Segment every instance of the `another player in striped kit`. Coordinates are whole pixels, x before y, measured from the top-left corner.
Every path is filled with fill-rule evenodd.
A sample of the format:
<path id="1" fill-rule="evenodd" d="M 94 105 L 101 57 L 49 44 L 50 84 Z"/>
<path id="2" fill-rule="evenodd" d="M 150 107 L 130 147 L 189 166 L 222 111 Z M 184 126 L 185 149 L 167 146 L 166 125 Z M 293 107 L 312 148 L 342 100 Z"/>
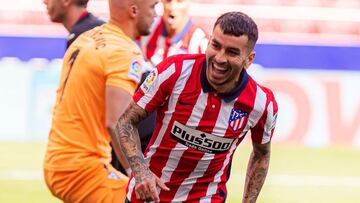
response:
<path id="1" fill-rule="evenodd" d="M 257 26 L 251 18 L 240 12 L 230 12 L 222 15 L 216 21 L 206 54 L 187 54 L 170 57 L 162 62 L 148 77 L 134 96 L 133 101 L 120 119 L 115 129 L 110 130 L 112 137 L 123 149 L 132 168 L 133 174 L 129 182 L 127 196 L 127 201 L 132 203 L 144 201 L 167 202 L 226 202 L 226 191 L 227 172 L 236 148 L 250 130 L 253 144 L 253 151 L 249 161 L 244 193 L 243 202 L 255 202 L 266 177 L 270 156 L 270 141 L 274 131 L 278 108 L 272 92 L 256 82 L 247 74 L 246 69 L 253 62 L 255 55 L 253 49 L 258 37 Z M 144 158 L 137 144 L 138 136 L 136 129 L 136 124 L 151 112 L 157 110 L 157 121 L 153 136 L 146 151 Z"/>
<path id="2" fill-rule="evenodd" d="M 164 12 L 162 17 L 156 19 L 151 29 L 151 34 L 141 38 L 140 42 L 144 52 L 146 59 L 150 61 L 154 66 L 158 64 L 167 57 L 172 55 L 189 53 L 193 54 L 205 52 L 208 42 L 208 37 L 205 31 L 193 23 L 188 13 L 188 10 L 190 6 L 191 0 L 162 0 L 162 4 L 164 8 Z"/>

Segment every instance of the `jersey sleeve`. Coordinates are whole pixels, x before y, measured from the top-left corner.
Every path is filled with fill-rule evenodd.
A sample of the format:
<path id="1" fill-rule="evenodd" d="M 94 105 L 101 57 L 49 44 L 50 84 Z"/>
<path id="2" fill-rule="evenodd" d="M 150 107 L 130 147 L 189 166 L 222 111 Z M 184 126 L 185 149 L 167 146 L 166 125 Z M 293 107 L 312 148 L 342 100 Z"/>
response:
<path id="1" fill-rule="evenodd" d="M 174 60 L 175 56 L 173 56 L 166 59 L 162 62 L 155 68 L 151 71 L 134 96 L 133 98 L 136 103 L 145 110 L 149 112 L 153 112 L 156 108 L 166 103 L 166 101 L 169 97 L 178 76 L 176 69 L 176 64 Z"/>
<path id="2" fill-rule="evenodd" d="M 120 50 L 116 50 L 115 53 L 109 54 L 109 56 L 105 62 L 106 85 L 109 85 L 119 87 L 127 91 L 132 95 L 140 82 L 142 70 L 143 59 L 141 55 L 133 53 L 130 51 Z"/>
<path id="3" fill-rule="evenodd" d="M 265 144 L 271 141 L 274 131 L 276 123 L 278 110 L 278 106 L 273 94 L 270 90 L 267 90 L 267 99 L 266 106 L 265 110 L 257 124 L 251 129 L 251 135 L 252 141 L 258 144 Z"/>

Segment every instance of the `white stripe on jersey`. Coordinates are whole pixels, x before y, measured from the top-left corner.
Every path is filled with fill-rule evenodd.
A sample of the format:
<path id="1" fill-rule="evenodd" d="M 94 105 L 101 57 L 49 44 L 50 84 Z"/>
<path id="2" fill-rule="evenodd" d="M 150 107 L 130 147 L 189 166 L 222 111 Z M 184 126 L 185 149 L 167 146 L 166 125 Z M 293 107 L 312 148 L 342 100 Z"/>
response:
<path id="1" fill-rule="evenodd" d="M 201 160 L 199 160 L 196 166 L 189 176 L 188 178 L 184 179 L 176 193 L 173 199 L 174 202 L 183 202 L 187 200 L 189 193 L 192 190 L 193 186 L 197 181 L 197 179 L 203 177 L 203 176 L 214 157 L 214 154 L 211 154 L 205 153 Z"/>
<path id="2" fill-rule="evenodd" d="M 207 169 L 213 157 L 212 153 L 212 158 L 208 159 L 207 159 L 203 157 L 200 162 L 199 160 L 197 164 L 197 165 L 190 175 L 189 174 L 188 178 L 184 179 L 177 191 L 173 199 L 174 202 L 185 201 L 194 183 L 196 183 L 197 178 L 202 176 Z M 190 117 L 186 124 L 186 126 L 198 126 L 199 123 L 203 115 L 205 108 L 207 105 L 208 93 L 204 93 L 202 89 L 201 92 L 194 107 Z M 178 143 L 175 148 L 176 149 L 183 146 L 183 144 L 179 143 Z M 180 160 L 178 157 L 176 161 L 179 162 Z M 187 150 L 188 147 L 185 146 Z M 171 171 L 171 168 L 168 169 Z M 172 169 L 173 173 L 174 169 Z"/>
<path id="3" fill-rule="evenodd" d="M 257 124 L 263 113 L 265 109 L 267 97 L 266 99 L 266 93 L 257 85 L 256 97 L 255 100 L 253 109 L 250 114 L 249 117 L 248 123 L 250 123 L 249 127 L 253 127 Z"/>
<path id="4" fill-rule="evenodd" d="M 182 154 L 189 148 L 180 143 L 177 143 L 175 147 L 172 150 L 167 161 L 166 166 L 163 170 L 162 177 L 161 175 L 161 180 L 165 181 L 165 182 L 169 181 L 172 174 L 177 167 L 179 161 L 180 161 L 179 157 L 182 157 Z M 194 107 L 191 115 L 189 120 L 187 121 L 186 126 L 198 126 L 199 123 L 201 119 L 206 106 L 207 99 L 208 95 L 207 92 L 205 95 L 202 90 L 200 94 Z M 200 108 L 195 108 L 195 107 L 199 107 Z"/>
<path id="5" fill-rule="evenodd" d="M 211 162 L 214 157 L 214 154 L 205 153 L 201 160 L 199 160 L 197 165 L 193 171 L 189 176 L 189 177 L 184 180 L 178 190 L 173 200 L 175 201 L 186 201 L 190 191 L 191 191 L 193 186 L 196 182 L 198 178 L 203 176 Z M 222 100 L 221 106 L 218 114 L 223 116 L 218 116 L 212 134 L 217 136 L 224 137 L 224 133 L 225 133 L 228 126 L 228 119 L 230 116 L 231 110 L 235 102 L 234 101 L 227 103 Z M 208 94 L 201 91 L 199 98 L 195 106 L 202 107 L 201 116 L 205 110 Z M 192 123 L 196 126 L 199 121 Z M 195 107 L 192 115 L 190 118 L 194 115 Z M 231 151 L 229 150 L 228 154 Z M 188 120 L 188 124 L 190 123 Z"/>
<path id="6" fill-rule="evenodd" d="M 160 35 L 157 41 L 156 50 L 155 48 L 154 53 L 151 57 L 151 62 L 152 60 L 153 64 L 157 64 L 156 65 L 160 63 L 164 58 L 165 46 L 164 48 L 165 43 L 165 39 L 167 38 L 163 37 L 160 33 Z"/>
<path id="7" fill-rule="evenodd" d="M 157 147 L 158 147 L 162 140 L 167 128 L 168 128 L 168 122 L 172 113 L 175 109 L 176 102 L 171 103 L 169 102 L 169 112 L 165 114 L 161 128 L 158 134 L 158 136 L 153 145 L 149 146 L 149 150 L 146 154 L 145 159 L 148 164 L 152 155 L 155 153 Z M 159 86 L 173 74 L 174 74 L 176 70 L 175 68 L 175 64 L 172 64 L 171 66 L 157 76 L 159 77 L 153 82 L 157 84 L 157 85 L 153 84 L 152 88 L 150 88 L 151 94 L 146 94 L 149 95 L 153 95 L 153 97 L 158 90 Z M 193 66 L 194 60 L 186 60 L 188 61 L 184 61 L 182 71 L 188 73 L 183 75 L 189 75 L 186 77 L 189 77 Z M 135 178 L 133 177 L 130 181 L 129 188 L 129 192 L 127 193 L 127 197 L 130 201 L 131 199 L 132 193 L 134 189 L 135 183 Z M 139 105 L 143 108 L 145 107 L 148 102 L 152 99 L 152 97 L 146 98 L 145 97 L 147 96 L 143 96 L 138 102 L 138 106 Z M 160 189 L 158 187 L 158 193 L 160 193 Z M 179 80 L 185 78 L 179 78 Z M 184 85 L 187 83 L 181 83 Z M 185 68 L 187 67 L 192 67 L 190 68 Z M 169 98 L 171 99 L 169 100 L 173 99 L 175 98 Z M 177 97 L 176 100 L 177 102 Z"/>
<path id="8" fill-rule="evenodd" d="M 206 106 L 207 106 L 208 94 L 209 93 L 204 93 L 202 89 L 201 88 L 201 92 L 197 99 L 196 104 L 195 104 L 190 117 L 186 124 L 188 126 L 198 126 L 199 123 L 202 117 Z"/>
<path id="9" fill-rule="evenodd" d="M 212 134 L 219 136 L 224 137 L 224 134 L 227 130 L 229 124 L 228 124 L 231 112 L 233 108 L 234 104 L 236 100 L 230 102 L 226 102 L 223 100 L 221 100 L 221 105 L 219 113 L 220 116 L 217 117 L 217 120 Z"/>
<path id="10" fill-rule="evenodd" d="M 213 194 L 217 194 L 216 193 L 218 186 L 218 185 L 221 181 L 221 176 L 223 175 L 225 167 L 229 164 L 231 155 L 233 154 L 237 146 L 240 142 L 240 140 L 242 139 L 238 138 L 232 144 L 231 148 L 227 154 L 222 167 L 221 170 L 218 171 L 214 177 L 214 181 L 209 184 L 206 195 L 205 197 L 201 198 L 200 203 L 209 203 L 211 199 Z"/>
<path id="11" fill-rule="evenodd" d="M 172 64 L 171 66 L 157 76 L 159 78 L 155 79 L 153 86 L 150 86 L 149 93 L 144 92 L 144 94 L 147 96 L 143 96 L 137 103 L 138 105 L 144 109 L 145 109 L 146 104 L 150 102 L 148 101 L 151 101 L 153 97 L 158 90 L 160 86 L 159 84 L 161 84 L 175 73 L 176 69 L 175 68 L 175 64 Z M 148 96 L 146 95 L 152 95 L 152 97 Z"/>
<path id="12" fill-rule="evenodd" d="M 275 120 L 274 118 L 275 116 L 273 114 L 273 102 L 271 101 L 268 106 L 267 111 L 267 117 L 266 122 L 264 128 L 263 138 L 261 144 L 264 144 L 269 142 L 270 140 L 271 131 L 273 128 L 274 124 L 273 124 Z"/>
<path id="13" fill-rule="evenodd" d="M 162 121 L 162 125 L 159 133 L 158 134 L 157 138 L 153 144 L 149 147 L 149 151 L 146 155 L 146 159 L 147 163 L 149 163 L 151 156 L 155 153 L 157 148 L 160 144 L 168 127 L 168 123 L 171 119 L 170 117 L 175 110 L 176 105 L 179 97 L 185 86 L 189 77 L 190 77 L 195 60 L 185 60 L 182 67 L 180 76 L 177 80 L 174 87 L 171 95 L 169 99 L 168 109 Z M 176 157 L 180 157 L 184 151 L 183 149 L 177 150 L 179 151 L 173 150 L 169 157 L 168 162 L 172 160 L 172 156 L 176 158 L 174 159 L 178 161 L 180 160 Z M 160 179 L 167 182 L 171 176 L 172 172 L 174 168 L 169 169 L 170 173 L 166 173 L 167 169 L 168 168 L 164 168 L 162 175 Z M 172 166 L 176 167 L 178 163 L 166 163 Z M 157 88 L 151 95 L 155 95 L 155 92 L 159 89 Z M 160 188 L 157 188 L 159 194 L 160 192 Z M 174 63 L 171 67 L 175 67 Z M 159 83 L 162 84 L 163 80 Z M 156 86 L 159 87 L 159 85 Z"/>
<path id="14" fill-rule="evenodd" d="M 130 200 L 132 199 L 132 191 L 134 190 L 135 184 L 135 179 L 133 176 L 132 180 L 131 178 L 128 186 L 128 190 L 129 192 L 127 194 L 127 199 Z"/>
<path id="15" fill-rule="evenodd" d="M 199 53 L 199 46 L 201 49 L 201 51 L 205 51 L 206 47 L 202 47 L 202 45 L 205 43 L 202 41 L 206 41 L 206 46 L 208 43 L 208 41 L 205 34 L 201 29 L 197 28 L 196 29 L 193 33 L 191 37 L 191 39 L 189 43 L 188 50 L 189 50 L 188 53 Z"/>
<path id="16" fill-rule="evenodd" d="M 182 44 L 183 46 L 183 41 L 180 40 L 180 41 L 175 44 L 172 44 L 169 48 L 167 55 L 167 57 L 172 56 L 176 54 L 186 54 L 191 52 L 186 52 L 181 49 Z"/>
<path id="17" fill-rule="evenodd" d="M 157 137 L 153 145 L 151 145 L 147 154 L 146 153 L 147 161 L 149 161 L 151 156 L 155 153 L 157 147 L 158 147 L 162 140 L 168 126 L 168 122 L 171 118 L 170 117 L 174 111 L 176 106 L 179 94 L 178 92 L 177 95 L 174 91 L 182 91 L 185 85 L 187 80 L 191 73 L 194 61 L 195 60 L 188 60 L 183 62 L 183 66 L 181 71 L 185 73 L 180 75 L 183 77 L 178 78 L 178 79 L 175 85 L 172 93 L 169 99 L 168 109 L 162 121 L 162 125 Z M 151 95 L 155 96 L 155 93 L 160 85 L 156 85 L 156 91 L 154 91 Z M 161 78 L 159 78 L 159 82 L 160 83 L 156 82 L 158 84 L 162 84 L 164 80 L 161 80 Z M 171 67 L 175 73 L 175 65 L 174 63 Z M 166 80 L 168 77 L 165 79 L 165 77 L 163 78 Z M 168 70 L 164 71 L 165 72 Z M 161 73 L 159 76 L 160 77 Z"/>
<path id="18" fill-rule="evenodd" d="M 172 75 L 175 73 L 175 63 L 168 68 L 157 76 L 158 77 L 154 83 L 161 84 L 166 80 Z M 131 200 L 132 194 L 135 184 L 135 178 L 132 178 L 130 181 L 128 189 L 129 189 L 129 192 L 127 193 L 127 197 L 130 201 Z M 154 97 L 149 97 L 143 96 L 137 103 L 140 107 L 145 108 L 146 104 Z M 148 95 L 155 95 L 154 93 L 158 91 L 159 85 L 152 85 L 150 89 L 148 90 L 152 92 L 153 93 Z M 162 125 L 161 131 L 160 129 L 159 135 L 163 135 L 160 137 L 162 138 L 165 131 L 166 131 L 167 125 L 163 126 Z M 150 158 L 145 158 L 146 162 L 149 163 Z M 154 152 L 157 146 L 155 146 L 153 150 Z M 146 154 L 149 156 L 150 149 L 149 152 Z"/>

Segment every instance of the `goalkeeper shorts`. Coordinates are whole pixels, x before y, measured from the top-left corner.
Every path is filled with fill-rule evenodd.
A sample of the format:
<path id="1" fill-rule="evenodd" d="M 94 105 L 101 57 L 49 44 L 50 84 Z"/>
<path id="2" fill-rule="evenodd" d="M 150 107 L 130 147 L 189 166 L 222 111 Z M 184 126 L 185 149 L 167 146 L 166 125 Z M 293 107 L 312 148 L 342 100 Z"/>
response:
<path id="1" fill-rule="evenodd" d="M 84 166 L 75 171 L 50 171 L 45 169 L 44 172 L 45 181 L 52 194 L 67 203 L 101 203 L 99 202 L 115 203 L 124 202 L 126 197 L 126 189 L 128 181 L 128 177 L 116 170 L 110 165 L 105 165 L 98 163 L 100 164 L 89 166 Z"/>

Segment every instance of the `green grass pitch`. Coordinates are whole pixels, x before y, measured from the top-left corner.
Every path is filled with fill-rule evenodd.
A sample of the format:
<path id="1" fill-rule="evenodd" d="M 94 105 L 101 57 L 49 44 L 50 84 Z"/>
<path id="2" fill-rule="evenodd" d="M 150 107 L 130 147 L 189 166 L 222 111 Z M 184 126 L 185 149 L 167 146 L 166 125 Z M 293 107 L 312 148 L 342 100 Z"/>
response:
<path id="1" fill-rule="evenodd" d="M 317 203 L 360 202 L 360 149 L 340 147 L 324 148 L 308 148 L 296 145 L 278 145 L 274 144 L 272 147 L 272 154 L 270 168 L 267 179 L 258 199 L 258 203 Z M 45 143 L 41 142 L 0 142 L 0 202 L 9 203 L 20 203 L 24 202 L 45 203 L 59 203 L 60 201 L 53 197 L 47 189 L 42 177 L 42 161 L 45 149 Z M 240 203 L 242 197 L 244 177 L 247 163 L 251 148 L 248 144 L 241 144 L 237 150 L 233 161 L 231 177 L 227 185 L 228 189 L 228 203 Z"/>

